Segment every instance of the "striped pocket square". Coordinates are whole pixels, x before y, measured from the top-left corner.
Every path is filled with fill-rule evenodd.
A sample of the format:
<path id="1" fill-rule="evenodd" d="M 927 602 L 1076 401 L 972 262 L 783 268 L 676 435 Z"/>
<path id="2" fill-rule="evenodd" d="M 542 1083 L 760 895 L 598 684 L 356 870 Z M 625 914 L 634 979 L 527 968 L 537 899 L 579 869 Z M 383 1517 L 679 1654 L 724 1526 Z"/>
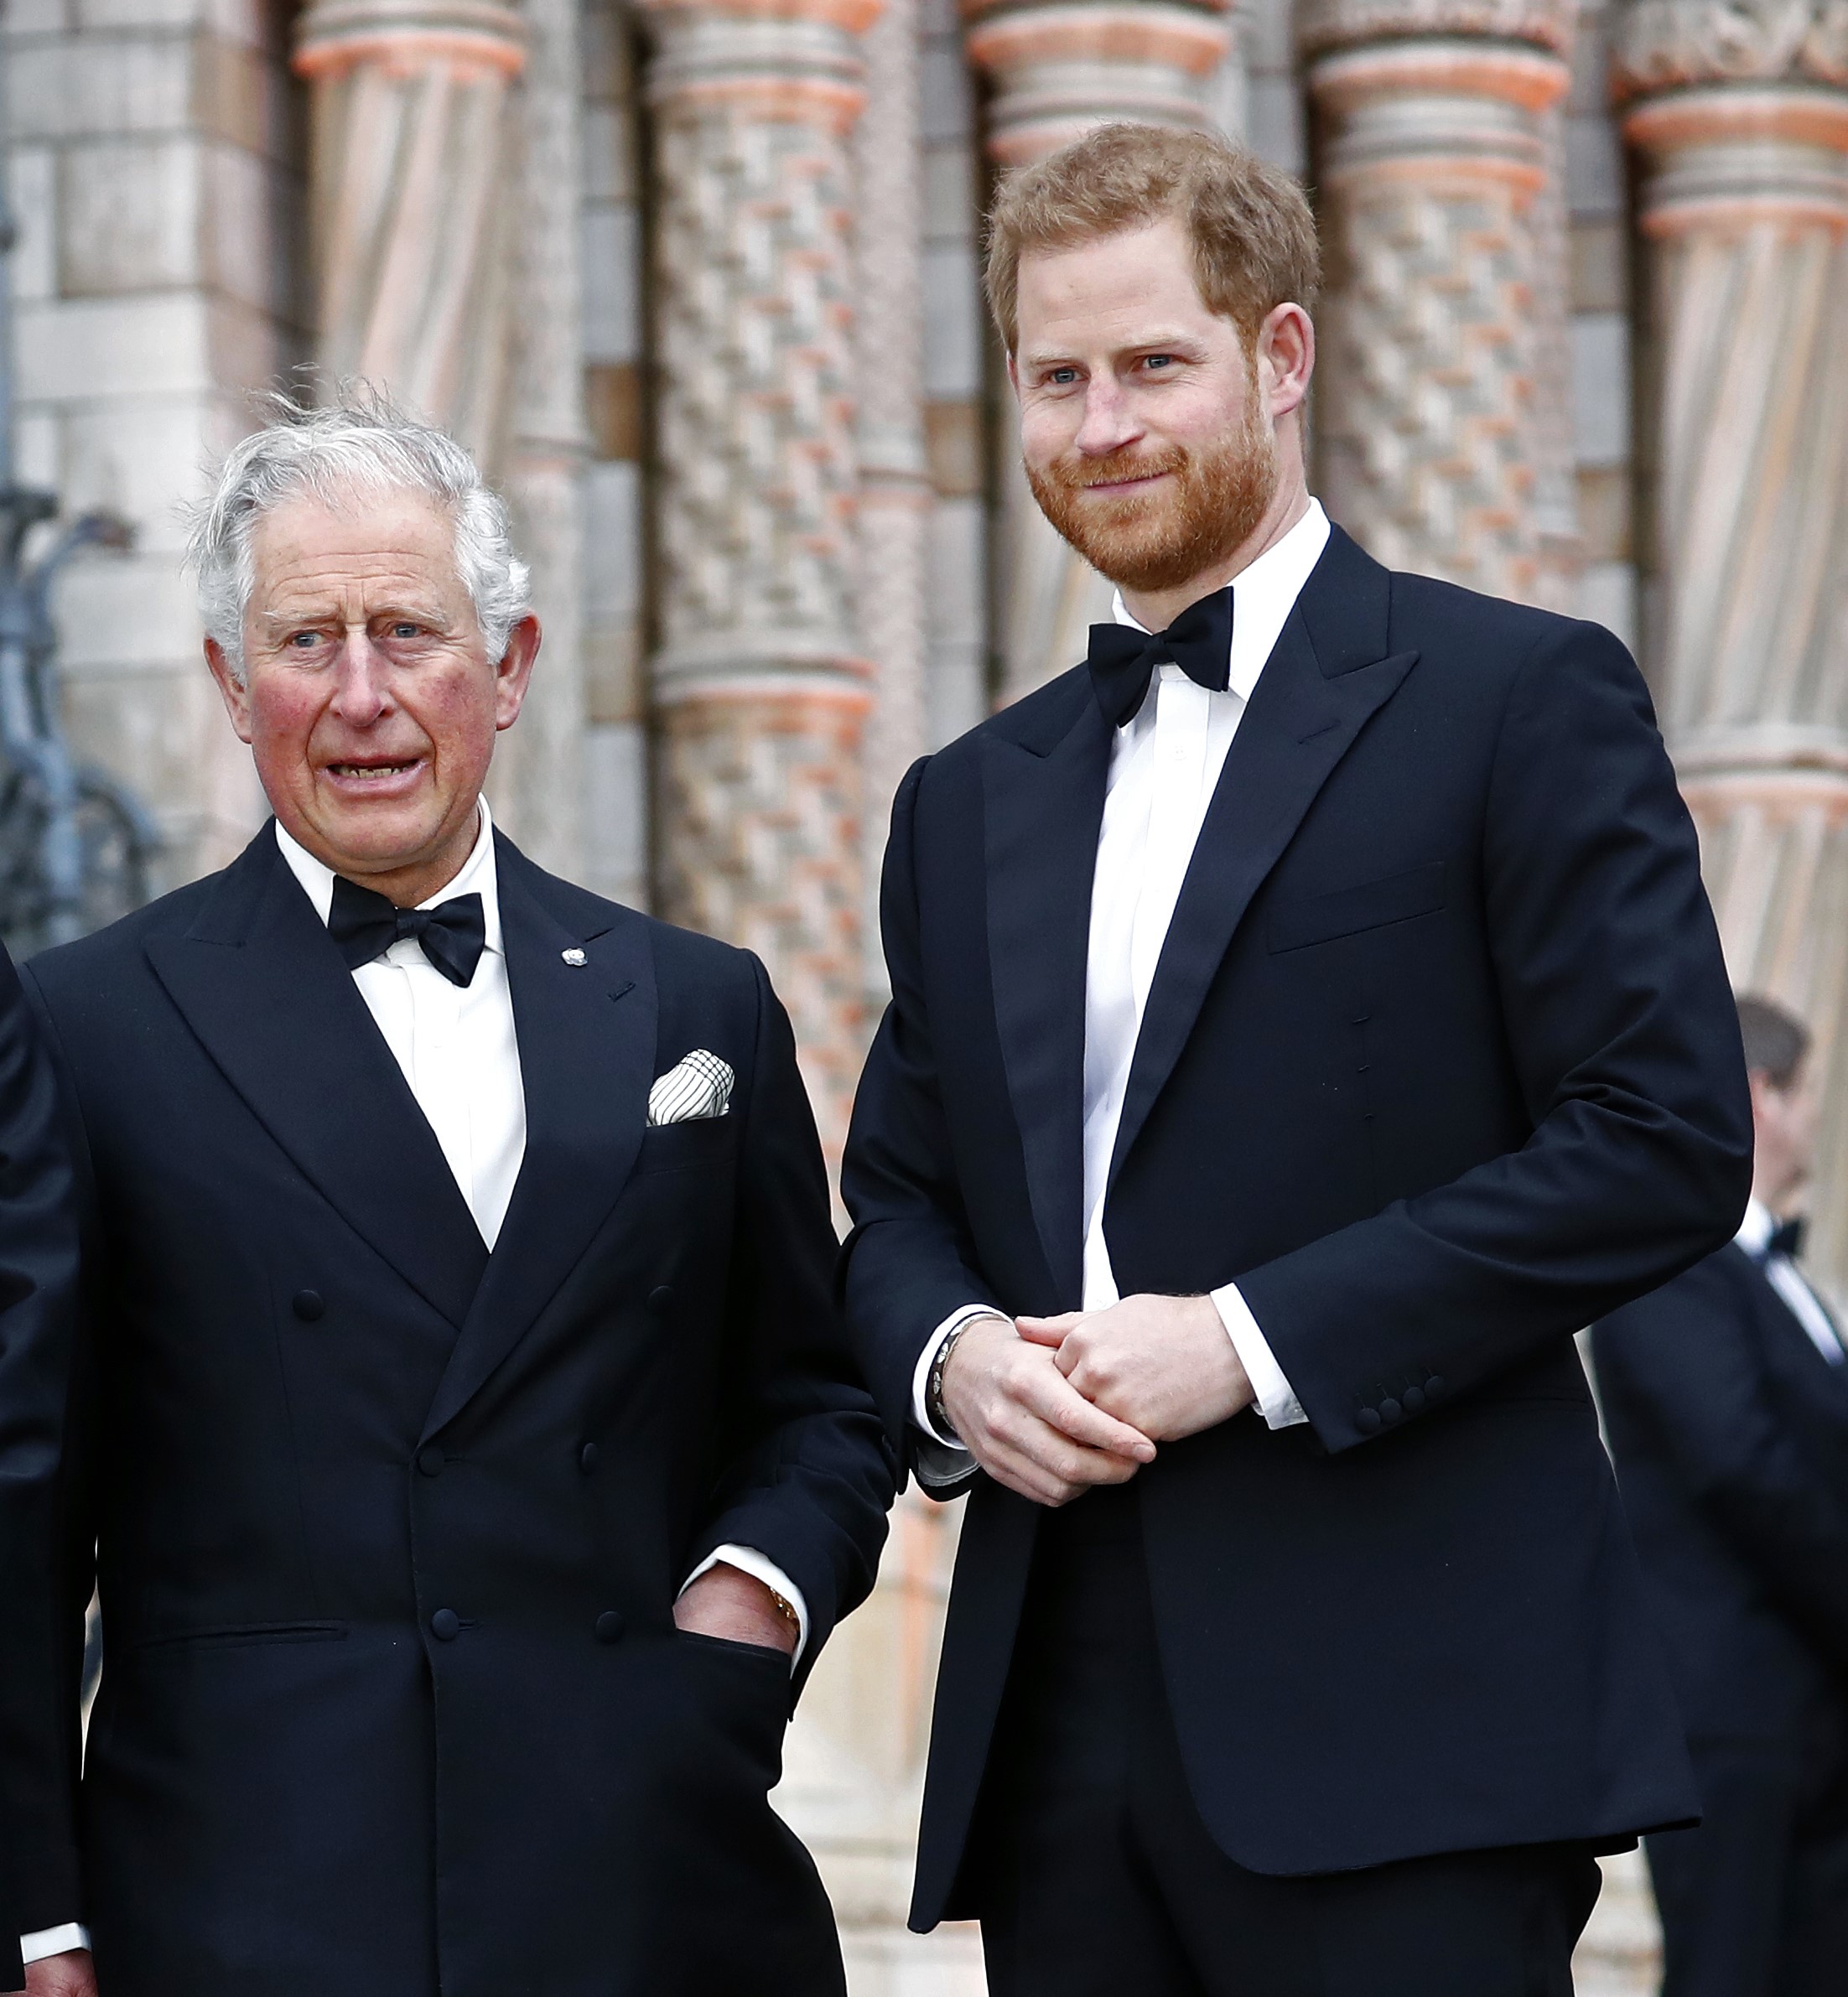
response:
<path id="1" fill-rule="evenodd" d="M 650 1092 L 646 1123 L 651 1128 L 698 1119 L 719 1118 L 727 1114 L 736 1075 L 729 1064 L 707 1050 L 695 1049 L 655 1081 Z"/>

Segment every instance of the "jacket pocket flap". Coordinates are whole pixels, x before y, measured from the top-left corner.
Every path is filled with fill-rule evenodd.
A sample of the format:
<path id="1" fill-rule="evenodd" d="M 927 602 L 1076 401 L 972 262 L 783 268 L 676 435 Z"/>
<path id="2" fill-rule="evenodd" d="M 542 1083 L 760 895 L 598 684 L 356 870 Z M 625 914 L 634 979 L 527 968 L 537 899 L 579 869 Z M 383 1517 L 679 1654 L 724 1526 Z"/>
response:
<path id="1" fill-rule="evenodd" d="M 1280 907 L 1270 914 L 1266 931 L 1269 949 L 1276 953 L 1302 947 L 1440 910 L 1446 904 L 1445 863 L 1439 861 L 1385 879 L 1347 888 Z"/>

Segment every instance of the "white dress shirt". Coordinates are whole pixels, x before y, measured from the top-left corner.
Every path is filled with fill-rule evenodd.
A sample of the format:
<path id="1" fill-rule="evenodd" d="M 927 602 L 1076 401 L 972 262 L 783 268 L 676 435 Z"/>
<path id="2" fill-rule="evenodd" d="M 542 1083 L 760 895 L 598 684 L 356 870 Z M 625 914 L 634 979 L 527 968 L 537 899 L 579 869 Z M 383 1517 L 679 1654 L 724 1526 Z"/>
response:
<path id="1" fill-rule="evenodd" d="M 1324 510 L 1312 499 L 1306 516 L 1235 578 L 1228 687 L 1219 692 L 1199 687 L 1171 662 L 1158 667 L 1144 705 L 1113 741 L 1093 889 L 1087 971 L 1083 1090 L 1083 1310 L 1103 1310 L 1119 1299 L 1103 1228 L 1109 1170 L 1139 1028 L 1157 964 L 1207 812 L 1252 692 L 1331 533 Z M 1306 1419 L 1235 1284 L 1212 1293 L 1268 1424 L 1277 1429 Z M 913 1417 L 928 1435 L 939 1435 L 927 1408 L 929 1372 L 946 1336 L 990 1307 L 970 1304 L 953 1313 L 927 1342 L 914 1380 Z M 1118 594 L 1113 609 L 1117 621 L 1141 630 Z"/>
<path id="2" fill-rule="evenodd" d="M 485 943 L 470 985 L 459 988 L 430 963 L 416 939 L 400 939 L 376 959 L 353 970 L 354 982 L 428 1123 L 488 1249 L 495 1249 L 525 1154 L 527 1116 L 518 1043 L 501 925 L 491 815 L 483 798 L 476 840 L 465 866 L 449 884 L 419 905 L 427 909 L 471 892 L 482 897 Z M 727 1544 L 716 1548 L 688 1578 L 683 1588 L 720 1562 L 752 1575 L 789 1602 L 798 1620 L 797 1662 L 805 1649 L 809 1625 L 806 1602 L 796 1585 L 772 1562 L 752 1548 Z M 277 823 L 274 834 L 283 858 L 324 925 L 330 915 L 335 874 Z M 27 1935 L 21 1944 L 27 1961 L 90 1945 L 84 1929 L 74 1923 Z"/>
<path id="3" fill-rule="evenodd" d="M 1769 1283 L 1792 1312 L 1823 1356 L 1833 1365 L 1842 1365 L 1848 1356 L 1832 1317 L 1788 1254 L 1766 1253 L 1778 1222 L 1768 1208 L 1754 1198 L 1750 1201 L 1736 1238 L 1738 1244 L 1759 1262 Z"/>

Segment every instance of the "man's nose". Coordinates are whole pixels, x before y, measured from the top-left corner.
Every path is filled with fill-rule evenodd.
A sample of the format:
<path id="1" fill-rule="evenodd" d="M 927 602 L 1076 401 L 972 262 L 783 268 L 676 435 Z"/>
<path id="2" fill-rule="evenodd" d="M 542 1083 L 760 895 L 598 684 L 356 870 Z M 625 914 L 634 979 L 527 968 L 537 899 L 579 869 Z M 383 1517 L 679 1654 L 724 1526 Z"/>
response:
<path id="1" fill-rule="evenodd" d="M 1082 418 L 1074 442 L 1081 454 L 1104 456 L 1134 441 L 1141 432 L 1119 383 L 1112 373 L 1101 370 L 1087 383 Z"/>
<path id="2" fill-rule="evenodd" d="M 341 649 L 333 711 L 342 720 L 352 725 L 365 726 L 376 720 L 387 707 L 385 663 L 363 628 L 348 630 Z"/>

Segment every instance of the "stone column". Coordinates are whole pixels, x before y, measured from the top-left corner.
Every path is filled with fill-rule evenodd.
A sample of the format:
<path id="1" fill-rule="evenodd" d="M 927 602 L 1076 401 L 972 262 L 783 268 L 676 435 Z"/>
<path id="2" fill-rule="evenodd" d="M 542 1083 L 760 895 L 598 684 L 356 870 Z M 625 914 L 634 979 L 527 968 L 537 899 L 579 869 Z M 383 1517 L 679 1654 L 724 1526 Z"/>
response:
<path id="1" fill-rule="evenodd" d="M 518 11 L 496 0 L 313 0 L 298 24 L 293 67 L 311 86 L 310 239 L 315 278 L 319 360 L 330 379 L 356 376 L 387 386 L 410 407 L 445 426 L 491 464 L 502 443 L 510 293 L 506 234 L 517 182 L 508 105 L 510 86 L 526 65 L 526 34 Z"/>
<path id="2" fill-rule="evenodd" d="M 855 140 L 857 252 L 855 335 L 859 412 L 859 627 L 875 677 L 865 744 L 864 848 L 869 921 L 866 968 L 869 990 L 884 994 L 883 960 L 875 943 L 877 892 L 892 797 L 906 770 L 927 746 L 925 589 L 932 501 L 925 442 L 919 46 L 916 0 L 890 0 L 863 38 L 868 101 Z"/>
<path id="3" fill-rule="evenodd" d="M 1533 601 L 1548 594 L 1549 539 L 1559 536 L 1565 478 L 1556 443 L 1565 376 L 1547 328 L 1565 309 L 1565 240 L 1550 182 L 1560 153 L 1550 115 L 1568 89 L 1570 0 L 1309 0 L 1299 24 L 1310 91 L 1321 125 L 1318 172 L 1328 264 L 1316 413 L 1321 492 L 1332 513 L 1383 562 Z"/>
<path id="4" fill-rule="evenodd" d="M 646 0 L 656 40 L 646 87 L 653 109 L 657 192 L 654 288 L 658 646 L 651 666 L 656 739 L 656 906 L 669 919 L 745 944 L 765 957 L 794 1019 L 802 1066 L 831 1160 L 837 1159 L 864 1044 L 860 763 L 873 674 L 856 634 L 851 131 L 864 101 L 864 68 L 855 36 L 874 17 L 878 0 L 789 0 L 774 14 L 751 1 Z"/>
<path id="5" fill-rule="evenodd" d="M 1723 10 L 1685 0 L 1647 0 L 1629 8 L 1615 45 L 1613 81 L 1642 171 L 1639 217 L 1648 271 L 1653 365 L 1643 390 L 1653 517 L 1646 645 L 1666 729 L 1702 838 L 1705 867 L 1735 982 L 1793 1004 L 1816 1028 L 1826 1088 L 1825 1155 L 1814 1196 L 1819 1258 L 1840 1277 L 1848 1268 L 1848 1037 L 1841 1030 L 1848 983 L 1848 12 L 1835 0 L 1732 0 Z"/>
<path id="6" fill-rule="evenodd" d="M 1182 4 L 1158 0 L 965 0 L 967 55 L 990 86 L 986 125 L 987 153 L 1003 169 L 1036 161 L 1099 123 L 1122 121 L 1184 127 L 1212 125 L 1215 80 L 1233 47 L 1227 0 Z M 1044 521 L 1020 472 L 1010 397 L 999 422 L 1002 486 L 999 619 L 1004 699 L 1015 699 L 1082 659 L 1089 624 L 1108 615 L 1111 588 L 1066 546 Z"/>
<path id="7" fill-rule="evenodd" d="M 530 858 L 571 879 L 584 879 L 586 777 L 584 619 L 584 475 L 588 455 L 584 372 L 582 59 L 578 0 L 527 0 L 532 57 L 517 100 L 520 126 L 518 228 L 510 248 L 511 275 L 519 303 L 513 337 L 502 485 L 509 502 L 516 543 L 531 567 L 532 594 L 544 632 L 541 658 L 518 724 L 497 744 L 491 791 L 497 815 Z"/>

